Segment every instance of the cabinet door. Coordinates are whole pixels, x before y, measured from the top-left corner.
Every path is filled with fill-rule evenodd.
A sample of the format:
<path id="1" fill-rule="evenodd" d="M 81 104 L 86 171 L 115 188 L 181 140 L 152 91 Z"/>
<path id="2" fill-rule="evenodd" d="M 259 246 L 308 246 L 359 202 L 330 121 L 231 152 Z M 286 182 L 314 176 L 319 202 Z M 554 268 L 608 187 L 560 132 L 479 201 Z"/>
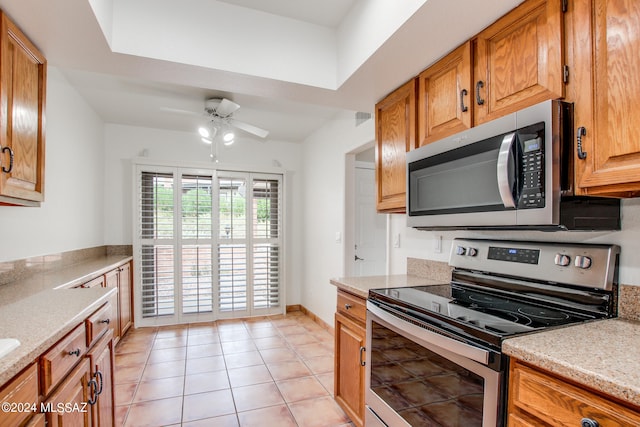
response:
<path id="1" fill-rule="evenodd" d="M 44 125 L 46 70 L 46 60 L 25 35 L 2 13 L 0 41 L 0 141 L 1 148 L 0 195 L 20 199 L 37 202 L 42 201 L 44 197 Z M 19 200 L 14 203 L 22 204 Z"/>
<path id="2" fill-rule="evenodd" d="M 95 391 L 95 386 L 90 385 L 90 364 L 89 359 L 85 358 L 71 373 L 51 397 L 44 402 L 47 408 L 46 418 L 48 427 L 65 427 L 69 426 L 78 427 L 92 426 L 91 413 L 91 405 L 87 404 Z"/>
<path id="3" fill-rule="evenodd" d="M 119 313 L 120 337 L 124 336 L 125 333 L 132 324 L 132 303 L 131 298 L 132 294 L 131 289 L 131 263 L 125 263 L 119 270 Z"/>
<path id="4" fill-rule="evenodd" d="M 416 147 L 416 80 L 411 80 L 388 96 L 376 105 L 376 147 L 375 151 L 376 161 L 377 210 L 383 212 L 405 212 L 406 206 L 406 152 Z"/>
<path id="5" fill-rule="evenodd" d="M 356 426 L 363 427 L 364 419 L 364 397 L 365 393 L 364 386 L 365 371 L 364 367 L 365 351 L 365 339 L 366 331 L 364 327 L 337 312 L 335 318 L 335 368 L 334 389 L 335 399 Z"/>
<path id="6" fill-rule="evenodd" d="M 114 270 L 110 271 L 105 274 L 105 286 L 109 288 L 114 288 L 118 290 L 118 294 L 110 300 L 112 305 L 113 315 L 114 321 L 110 323 L 110 327 L 114 335 L 114 341 L 118 341 L 120 337 L 120 310 L 119 281 L 119 275 L 120 277 L 119 268 Z"/>
<path id="7" fill-rule="evenodd" d="M 467 42 L 421 73 L 418 80 L 418 133 L 419 147 L 445 137 L 467 129 L 472 126 L 472 113 L 473 105 L 471 43 Z"/>
<path id="8" fill-rule="evenodd" d="M 575 65 L 575 80 L 572 76 L 572 93 L 575 111 L 575 127 L 584 127 L 586 133 L 581 137 L 586 159 L 576 158 L 576 180 L 578 189 L 585 193 L 624 196 L 637 196 L 640 191 L 640 111 L 636 105 L 640 84 L 640 2 L 632 0 L 577 0 L 569 4 L 573 7 L 570 11 L 572 27 L 571 36 Z"/>
<path id="9" fill-rule="evenodd" d="M 561 0 L 528 0 L 480 33 L 475 40 L 475 57 L 474 75 L 476 104 L 474 114 L 476 125 L 546 100 L 564 97 L 563 64 L 563 16 Z"/>
<path id="10" fill-rule="evenodd" d="M 113 374 L 114 358 L 112 334 L 108 332 L 95 346 L 88 355 L 91 365 L 91 376 L 98 384 L 99 395 L 95 404 L 92 408 L 93 422 L 95 426 L 104 427 L 113 427 L 115 418 L 114 411 L 114 379 Z"/>

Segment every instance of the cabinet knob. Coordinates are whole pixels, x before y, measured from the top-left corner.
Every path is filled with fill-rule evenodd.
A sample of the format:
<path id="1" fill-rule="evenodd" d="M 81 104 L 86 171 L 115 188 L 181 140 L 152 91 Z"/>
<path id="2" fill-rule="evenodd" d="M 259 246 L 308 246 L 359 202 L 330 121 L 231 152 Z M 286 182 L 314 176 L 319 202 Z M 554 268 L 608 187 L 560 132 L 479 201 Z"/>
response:
<path id="1" fill-rule="evenodd" d="M 344 306 L 346 310 L 350 310 L 348 309 L 352 308 L 352 305 L 347 303 L 344 305 Z"/>
<path id="2" fill-rule="evenodd" d="M 599 423 L 595 420 L 588 418 L 583 418 L 581 421 L 581 427 L 599 427 Z"/>
<path id="3" fill-rule="evenodd" d="M 79 348 L 78 349 L 71 351 L 68 352 L 68 355 L 73 356 L 71 355 L 76 355 L 74 356 L 79 357 L 81 352 Z"/>

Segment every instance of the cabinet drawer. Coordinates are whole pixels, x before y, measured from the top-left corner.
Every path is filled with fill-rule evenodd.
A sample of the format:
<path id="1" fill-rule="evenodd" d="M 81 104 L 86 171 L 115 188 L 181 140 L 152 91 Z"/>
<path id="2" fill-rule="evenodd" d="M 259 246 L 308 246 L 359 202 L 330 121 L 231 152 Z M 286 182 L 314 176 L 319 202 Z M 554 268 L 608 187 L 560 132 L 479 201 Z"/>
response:
<path id="1" fill-rule="evenodd" d="M 363 322 L 366 320 L 366 310 L 365 299 L 339 290 L 337 297 L 337 312 Z"/>
<path id="2" fill-rule="evenodd" d="M 58 384 L 73 368 L 77 363 L 83 357 L 87 350 L 86 339 L 86 329 L 84 323 L 77 327 L 54 346 L 44 353 L 41 360 L 42 394 L 47 396 Z"/>
<path id="3" fill-rule="evenodd" d="M 630 409 L 615 403 L 587 390 L 567 383 L 562 379 L 551 376 L 517 363 L 512 370 L 512 386 L 510 390 L 512 403 L 517 408 L 555 426 L 580 426 L 582 418 L 588 418 L 596 421 L 601 426 L 616 427 L 635 425 L 640 425 L 640 414 Z"/>
<path id="4" fill-rule="evenodd" d="M 86 320 L 86 342 L 88 349 L 108 330 L 112 320 L 112 311 L 111 304 L 107 303 L 88 318 Z"/>
<path id="5" fill-rule="evenodd" d="M 0 402 L 3 406 L 7 403 L 21 405 L 29 404 L 38 405 L 38 379 L 37 364 L 35 363 L 8 383 L 0 392 Z M 0 427 L 6 427 L 20 425 L 32 415 L 32 411 L 28 410 L 22 406 L 14 408 L 17 410 L 3 410 L 0 420 Z"/>
<path id="6" fill-rule="evenodd" d="M 92 280 L 81 285 L 79 286 L 82 288 L 103 287 L 105 283 L 105 280 L 104 275 L 102 275 Z"/>

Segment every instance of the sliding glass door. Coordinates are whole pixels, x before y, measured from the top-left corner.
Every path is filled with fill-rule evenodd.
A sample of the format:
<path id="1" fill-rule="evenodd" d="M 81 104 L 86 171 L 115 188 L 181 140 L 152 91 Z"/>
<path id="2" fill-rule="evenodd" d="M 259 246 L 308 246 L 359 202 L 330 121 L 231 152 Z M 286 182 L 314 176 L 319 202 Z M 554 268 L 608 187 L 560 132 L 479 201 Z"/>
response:
<path id="1" fill-rule="evenodd" d="M 139 232 L 134 246 L 137 277 L 136 305 L 140 314 L 139 324 L 144 325 L 192 322 L 231 317 L 241 317 L 283 312 L 281 275 L 282 233 L 282 175 L 235 172 L 190 170 L 177 168 L 152 168 L 148 166 L 137 166 L 137 225 Z"/>

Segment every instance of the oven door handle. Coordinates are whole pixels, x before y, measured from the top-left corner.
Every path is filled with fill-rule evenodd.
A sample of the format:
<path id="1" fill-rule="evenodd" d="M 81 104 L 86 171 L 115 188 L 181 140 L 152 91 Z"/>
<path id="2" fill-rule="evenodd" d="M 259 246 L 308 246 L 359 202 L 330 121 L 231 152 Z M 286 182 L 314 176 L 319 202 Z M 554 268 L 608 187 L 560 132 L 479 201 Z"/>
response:
<path id="1" fill-rule="evenodd" d="M 379 319 L 394 327 L 403 334 L 410 334 L 416 338 L 439 347 L 443 349 L 486 365 L 489 364 L 490 355 L 489 351 L 462 342 L 448 337 L 413 324 L 401 319 L 369 302 L 367 302 L 367 310 Z M 428 326 L 436 330 L 434 326 Z"/>
<path id="2" fill-rule="evenodd" d="M 505 208 L 514 208 L 516 207 L 512 189 L 512 184 L 510 184 L 509 166 L 511 157 L 513 143 L 516 141 L 516 133 L 514 132 L 504 136 L 499 151 L 496 171 L 497 175 L 498 188 L 501 199 Z"/>

